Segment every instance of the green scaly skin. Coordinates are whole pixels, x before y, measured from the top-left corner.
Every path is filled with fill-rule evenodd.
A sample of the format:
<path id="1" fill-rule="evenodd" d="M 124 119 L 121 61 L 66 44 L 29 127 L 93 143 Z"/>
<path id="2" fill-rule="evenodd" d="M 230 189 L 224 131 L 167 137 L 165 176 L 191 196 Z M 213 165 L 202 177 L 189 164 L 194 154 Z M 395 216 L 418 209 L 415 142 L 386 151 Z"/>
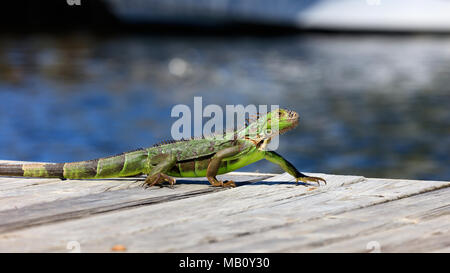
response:
<path id="1" fill-rule="evenodd" d="M 317 177 L 311 177 L 301 173 L 290 163 L 280 155 L 272 151 L 265 150 L 272 137 L 294 128 L 298 123 L 298 114 L 293 111 L 278 109 L 258 118 L 247 126 L 239 130 L 221 135 L 212 136 L 199 139 L 184 140 L 161 144 L 148 148 L 124 153 L 114 156 L 85 161 L 68 163 L 37 163 L 15 164 L 0 164 L 0 176 L 14 176 L 69 179 L 96 179 L 116 177 L 126 177 L 147 174 L 144 185 L 151 186 L 166 181 L 173 185 L 175 181 L 174 177 L 206 177 L 213 186 L 235 186 L 233 181 L 220 181 L 216 179 L 216 175 L 231 172 L 260 160 L 265 159 L 280 166 L 285 171 L 294 177 L 298 181 L 319 183 L 321 181 L 326 183 L 324 179 Z"/>

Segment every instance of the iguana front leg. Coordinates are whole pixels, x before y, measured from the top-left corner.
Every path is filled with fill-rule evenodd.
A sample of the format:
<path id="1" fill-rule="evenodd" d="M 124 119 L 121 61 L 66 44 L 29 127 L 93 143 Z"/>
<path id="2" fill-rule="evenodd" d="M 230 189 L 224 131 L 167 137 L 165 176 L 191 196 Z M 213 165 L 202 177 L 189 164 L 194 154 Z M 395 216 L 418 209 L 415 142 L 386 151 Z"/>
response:
<path id="1" fill-rule="evenodd" d="M 207 173 L 206 176 L 208 180 L 213 186 L 226 187 L 234 187 L 236 186 L 234 182 L 232 181 L 225 181 L 225 182 L 217 180 L 216 177 L 218 171 L 220 166 L 220 164 L 224 158 L 230 157 L 237 154 L 240 151 L 239 146 L 233 146 L 235 147 L 230 147 L 222 150 L 218 152 L 212 157 L 207 169 Z"/>
<path id="2" fill-rule="evenodd" d="M 144 183 L 144 186 L 148 187 L 152 186 L 156 184 L 162 183 L 165 181 L 169 182 L 171 188 L 176 182 L 175 178 L 169 176 L 164 173 L 170 170 L 176 163 L 176 157 L 170 154 L 165 155 L 161 155 L 156 158 L 150 159 L 149 163 L 151 166 L 151 170 L 146 179 Z"/>
<path id="3" fill-rule="evenodd" d="M 297 184 L 299 180 L 300 181 L 307 183 L 309 181 L 315 182 L 319 185 L 320 185 L 320 181 L 324 182 L 326 184 L 325 180 L 319 177 L 311 177 L 301 173 L 288 161 L 282 157 L 282 156 L 277 153 L 273 151 L 265 151 L 265 159 L 280 166 L 282 169 L 292 175 L 296 180 Z"/>

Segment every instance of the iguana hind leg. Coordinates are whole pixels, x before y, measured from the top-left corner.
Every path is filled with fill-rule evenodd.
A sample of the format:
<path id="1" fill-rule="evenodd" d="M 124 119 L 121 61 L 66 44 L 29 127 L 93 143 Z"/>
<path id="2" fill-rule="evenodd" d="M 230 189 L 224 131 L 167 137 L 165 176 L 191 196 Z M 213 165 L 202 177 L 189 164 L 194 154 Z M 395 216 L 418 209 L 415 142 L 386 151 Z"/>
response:
<path id="1" fill-rule="evenodd" d="M 234 182 L 235 181 L 221 181 L 217 180 L 216 176 L 220 166 L 220 164 L 224 158 L 230 157 L 237 154 L 240 151 L 239 146 L 237 146 L 233 147 L 227 148 L 218 152 L 212 157 L 207 169 L 207 173 L 206 176 L 208 180 L 211 184 L 212 186 L 221 187 L 234 187 L 236 186 Z"/>
<path id="2" fill-rule="evenodd" d="M 155 158 L 150 159 L 149 163 L 151 170 L 144 182 L 143 186 L 148 187 L 165 182 L 169 182 L 171 188 L 176 182 L 175 178 L 169 176 L 164 173 L 170 170 L 176 163 L 176 157 L 170 154 L 166 155 L 162 155 Z"/>

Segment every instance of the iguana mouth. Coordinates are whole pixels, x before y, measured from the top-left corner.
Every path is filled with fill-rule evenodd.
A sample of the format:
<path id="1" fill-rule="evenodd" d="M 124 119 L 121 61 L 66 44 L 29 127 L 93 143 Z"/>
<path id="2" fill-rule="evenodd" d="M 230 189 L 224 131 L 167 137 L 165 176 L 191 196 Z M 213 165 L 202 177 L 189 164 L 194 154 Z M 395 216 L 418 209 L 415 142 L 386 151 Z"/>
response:
<path id="1" fill-rule="evenodd" d="M 292 123 L 290 126 L 283 128 L 285 129 L 279 130 L 279 135 L 283 134 L 288 131 L 295 128 L 297 126 L 299 122 L 298 123 L 298 119 L 296 119 L 294 120 L 293 118 Z M 289 121 L 291 121 L 290 119 Z"/>

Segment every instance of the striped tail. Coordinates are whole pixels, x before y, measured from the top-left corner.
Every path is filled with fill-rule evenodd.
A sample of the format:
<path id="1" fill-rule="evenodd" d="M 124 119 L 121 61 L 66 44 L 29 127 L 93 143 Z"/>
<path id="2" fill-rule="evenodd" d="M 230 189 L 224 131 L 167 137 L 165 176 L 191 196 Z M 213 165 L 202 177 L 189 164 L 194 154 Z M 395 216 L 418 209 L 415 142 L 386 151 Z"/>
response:
<path id="1" fill-rule="evenodd" d="M 8 164 L 0 163 L 0 176 L 12 176 L 31 177 L 50 178 L 73 179 L 93 179 L 100 178 L 121 177 L 137 175 L 143 173 L 147 170 L 148 154 L 147 150 L 140 150 L 124 153 L 114 156 L 85 161 L 66 163 L 36 163 Z"/>
<path id="2" fill-rule="evenodd" d="M 64 167 L 65 163 L 35 163 L 13 164 L 5 164 L 1 163 L 0 166 L 0 176 L 12 176 L 35 177 L 60 178 L 64 178 Z"/>

